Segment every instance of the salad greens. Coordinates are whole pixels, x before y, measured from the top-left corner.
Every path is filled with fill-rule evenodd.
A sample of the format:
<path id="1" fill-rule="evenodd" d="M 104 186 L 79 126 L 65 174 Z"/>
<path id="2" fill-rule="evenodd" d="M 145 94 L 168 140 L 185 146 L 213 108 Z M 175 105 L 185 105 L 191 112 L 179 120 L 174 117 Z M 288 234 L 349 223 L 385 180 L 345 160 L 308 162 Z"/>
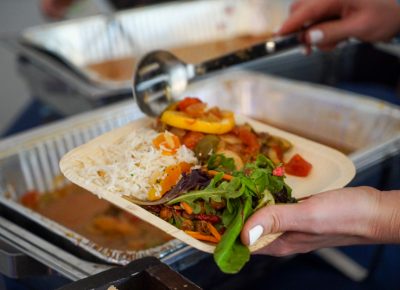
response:
<path id="1" fill-rule="evenodd" d="M 239 236 L 246 220 L 254 211 L 266 205 L 278 202 L 296 202 L 291 196 L 291 189 L 284 181 L 284 176 L 278 176 L 274 175 L 274 170 L 277 166 L 269 159 L 263 155 L 259 155 L 255 162 L 247 163 L 240 171 L 235 171 L 234 163 L 231 158 L 227 158 L 222 155 L 215 154 L 210 157 L 208 164 L 209 169 L 220 171 L 205 188 L 185 193 L 169 201 L 167 204 L 172 205 L 181 202 L 185 202 L 191 206 L 195 214 L 200 213 L 203 203 L 206 210 L 220 216 L 221 220 L 221 225 L 225 230 L 220 241 L 217 245 L 214 254 L 214 260 L 222 271 L 226 273 L 238 273 L 250 258 L 250 252 L 248 248 L 241 243 Z M 221 211 L 213 210 L 208 204 L 212 202 L 220 202 L 225 201 L 226 205 Z M 233 178 L 230 180 L 223 180 L 224 174 L 228 172 Z M 279 200 L 274 199 L 276 194 L 279 198 Z"/>

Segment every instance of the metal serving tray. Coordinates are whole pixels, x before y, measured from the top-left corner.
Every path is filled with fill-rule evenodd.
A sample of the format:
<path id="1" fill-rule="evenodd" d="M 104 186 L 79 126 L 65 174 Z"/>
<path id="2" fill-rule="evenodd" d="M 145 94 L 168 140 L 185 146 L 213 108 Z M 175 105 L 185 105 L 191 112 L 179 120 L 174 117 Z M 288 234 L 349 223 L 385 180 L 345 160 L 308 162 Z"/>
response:
<path id="1" fill-rule="evenodd" d="M 59 58 L 69 67 L 94 84 L 112 90 L 131 89 L 131 79 L 115 80 L 99 75 L 86 66 L 90 64 L 125 58 L 138 58 L 143 54 L 152 50 L 190 47 L 197 44 L 217 42 L 243 36 L 262 35 L 272 32 L 284 18 L 289 1 L 237 0 L 205 0 L 201 1 L 176 1 L 166 4 L 130 9 L 110 15 L 101 15 L 29 28 L 21 33 L 21 40 Z"/>
<path id="2" fill-rule="evenodd" d="M 243 71 L 219 76 L 211 80 L 200 82 L 190 88 L 186 95 L 199 96 L 212 105 L 218 105 L 314 139 L 338 148 L 344 148 L 356 165 L 358 178 L 373 167 L 394 156 L 399 156 L 400 148 L 400 109 L 392 105 L 367 97 L 327 88 Z M 33 189 L 43 192 L 51 190 L 54 185 L 53 179 L 59 174 L 58 161 L 63 154 L 74 147 L 100 134 L 143 116 L 133 101 L 126 101 L 74 117 L 0 141 L 0 205 L 8 210 L 40 225 L 61 239 L 73 244 L 96 259 L 86 259 L 87 255 L 77 256 L 83 272 L 76 273 L 77 269 L 70 265 L 69 247 L 58 246 L 58 248 L 29 232 L 30 227 L 22 228 L 24 224 L 17 226 L 3 226 L 5 222 L 0 224 L 0 238 L 17 244 L 19 249 L 50 265 L 54 265 L 68 277 L 80 277 L 103 269 L 110 263 L 124 264 L 130 259 L 149 254 L 158 256 L 168 263 L 177 263 L 190 254 L 190 249 L 179 242 L 174 241 L 160 248 L 134 255 L 95 248 L 91 242 L 20 205 L 16 200 L 20 194 Z M 56 248 L 56 258 L 47 252 L 43 259 L 43 249 Z M 7 211 L 1 210 L 2 215 Z M 191 260 L 196 264 L 196 259 Z"/>
<path id="3" fill-rule="evenodd" d="M 25 191 L 34 190 L 44 193 L 64 184 L 54 184 L 54 178 L 60 175 L 58 164 L 61 157 L 69 150 L 107 131 L 125 124 L 130 121 L 143 116 L 135 103 L 131 101 L 112 106 L 36 129 L 0 141 L 0 216 L 0 239 L 62 274 L 66 277 L 76 280 L 89 276 L 115 265 L 124 265 L 135 259 L 147 256 L 154 256 L 177 269 L 183 269 L 205 256 L 195 251 L 178 240 L 172 240 L 160 246 L 141 251 L 122 251 L 98 246 L 93 242 L 63 226 L 21 205 L 18 201 L 20 197 Z"/>
<path id="4" fill-rule="evenodd" d="M 276 29 L 286 16 L 290 0 L 275 1 L 253 0 L 207 0 L 193 1 L 173 1 L 148 7 L 130 9 L 111 15 L 101 15 L 49 24 L 29 28 L 16 35 L 0 38 L 0 43 L 16 55 L 18 70 L 27 83 L 31 94 L 50 106 L 58 112 L 66 116 L 82 112 L 128 98 L 132 95 L 131 90 L 131 81 L 111 81 L 100 77 L 86 68 L 87 63 L 121 59 L 128 55 L 133 59 L 138 59 L 142 53 L 154 49 L 170 49 L 175 46 L 182 48 L 195 46 L 201 43 L 213 43 L 213 53 L 220 51 L 221 41 L 243 36 L 250 36 L 268 33 Z M 197 53 L 209 58 L 207 46 L 204 50 L 196 49 Z"/>
<path id="5" fill-rule="evenodd" d="M 374 165 L 400 153 L 400 108 L 395 105 L 370 97 L 325 86 L 290 80 L 255 73 L 238 71 L 223 75 L 212 80 L 207 80 L 193 84 L 190 89 L 186 91 L 185 95 L 198 96 L 211 105 L 217 105 L 248 116 L 335 148 L 350 156 L 356 165 L 358 174 L 369 169 Z"/>
<path id="6" fill-rule="evenodd" d="M 116 114 L 112 110 L 108 112 L 108 116 L 100 115 L 93 120 L 86 120 L 81 124 L 76 124 L 63 130 L 61 123 L 55 132 L 47 131 L 46 136 L 36 136 L 28 142 L 0 152 L 0 168 L 1 178 L 4 183 L 0 184 L 1 201 L 17 212 L 28 217 L 32 220 L 63 238 L 77 245 L 103 261 L 109 263 L 124 265 L 135 259 L 147 256 L 154 256 L 162 258 L 171 252 L 183 247 L 182 243 L 176 240 L 171 240 L 157 247 L 139 251 L 122 251 L 103 247 L 91 241 L 86 238 L 22 205 L 18 201 L 22 195 L 28 191 L 35 190 L 41 193 L 50 192 L 65 185 L 66 181 L 58 184 L 54 182 L 60 174 L 58 163 L 62 156 L 71 149 L 105 132 L 113 129 L 141 116 L 139 109 L 127 106 Z"/>

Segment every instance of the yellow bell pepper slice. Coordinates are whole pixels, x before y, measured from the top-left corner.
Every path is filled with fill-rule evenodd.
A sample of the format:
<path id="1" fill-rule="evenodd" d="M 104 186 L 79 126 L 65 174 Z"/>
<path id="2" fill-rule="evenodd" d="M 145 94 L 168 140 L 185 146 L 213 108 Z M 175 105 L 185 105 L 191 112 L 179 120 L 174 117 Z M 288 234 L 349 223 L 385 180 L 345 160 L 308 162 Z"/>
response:
<path id="1" fill-rule="evenodd" d="M 230 131 L 234 128 L 235 124 L 234 116 L 232 112 L 223 111 L 222 114 L 223 118 L 217 121 L 213 121 L 200 118 L 194 118 L 189 116 L 182 112 L 169 110 L 163 113 L 161 117 L 161 121 L 169 125 L 177 128 L 205 133 L 212 134 L 222 134 L 226 133 Z"/>

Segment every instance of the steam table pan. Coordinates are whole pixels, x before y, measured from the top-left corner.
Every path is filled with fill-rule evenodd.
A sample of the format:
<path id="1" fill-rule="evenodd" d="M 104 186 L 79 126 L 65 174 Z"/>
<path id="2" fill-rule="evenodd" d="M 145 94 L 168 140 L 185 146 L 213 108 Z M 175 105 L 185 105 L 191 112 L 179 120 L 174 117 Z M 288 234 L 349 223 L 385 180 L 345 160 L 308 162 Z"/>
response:
<path id="1" fill-rule="evenodd" d="M 55 267 L 68 277 L 80 277 L 103 270 L 113 264 L 126 264 L 133 258 L 139 258 L 150 254 L 170 263 L 178 263 L 190 254 L 198 252 L 175 240 L 157 249 L 132 255 L 107 249 L 94 248 L 91 242 L 20 205 L 17 201 L 20 195 L 30 190 L 44 192 L 52 190 L 54 186 L 54 178 L 60 174 L 58 163 L 61 157 L 68 151 L 88 141 L 101 134 L 143 117 L 137 106 L 130 100 L 70 118 L 2 140 L 0 144 L 0 212 L 4 221 L 0 229 L 0 239 L 8 241 L 45 264 Z M 329 88 L 251 73 L 245 71 L 223 75 L 191 86 L 187 95 L 200 97 L 211 105 L 217 105 L 244 115 L 336 148 L 347 154 L 354 163 L 357 171 L 356 179 L 365 175 L 369 170 L 378 166 L 391 157 L 400 155 L 400 111 L 398 107 L 378 100 Z M 44 227 L 60 240 L 72 244 L 95 259 L 86 259 L 86 255 L 73 257 L 69 251 L 61 246 L 52 244 L 35 234 L 30 227 L 24 227 L 25 223 L 17 225 L 11 223 L 10 217 L 14 218 L 13 214 L 17 214 L 27 220 Z M 66 262 L 78 257 L 81 270 L 74 268 Z M 50 252 L 43 253 L 48 249 L 57 249 Z"/>

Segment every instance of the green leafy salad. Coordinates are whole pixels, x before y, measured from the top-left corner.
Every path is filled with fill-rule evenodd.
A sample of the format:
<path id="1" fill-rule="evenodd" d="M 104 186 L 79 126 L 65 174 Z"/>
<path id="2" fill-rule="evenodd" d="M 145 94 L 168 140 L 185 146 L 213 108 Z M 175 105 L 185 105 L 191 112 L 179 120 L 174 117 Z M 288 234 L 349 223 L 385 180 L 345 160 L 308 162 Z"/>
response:
<path id="1" fill-rule="evenodd" d="M 291 196 L 291 189 L 284 181 L 285 177 L 283 168 L 281 164 L 276 165 L 266 156 L 259 154 L 253 162 L 246 163 L 240 170 L 235 170 L 235 163 L 232 158 L 228 158 L 221 154 L 213 154 L 208 160 L 206 169 L 194 169 L 184 175 L 175 187 L 167 193 L 169 201 L 164 204 L 155 206 L 150 206 L 146 208 L 163 219 L 166 220 L 195 238 L 207 242 L 216 244 L 214 255 L 215 262 L 224 273 L 238 273 L 250 258 L 250 252 L 247 246 L 243 245 L 240 240 L 240 233 L 247 218 L 253 213 L 264 206 L 279 203 L 293 203 L 297 201 Z"/>

